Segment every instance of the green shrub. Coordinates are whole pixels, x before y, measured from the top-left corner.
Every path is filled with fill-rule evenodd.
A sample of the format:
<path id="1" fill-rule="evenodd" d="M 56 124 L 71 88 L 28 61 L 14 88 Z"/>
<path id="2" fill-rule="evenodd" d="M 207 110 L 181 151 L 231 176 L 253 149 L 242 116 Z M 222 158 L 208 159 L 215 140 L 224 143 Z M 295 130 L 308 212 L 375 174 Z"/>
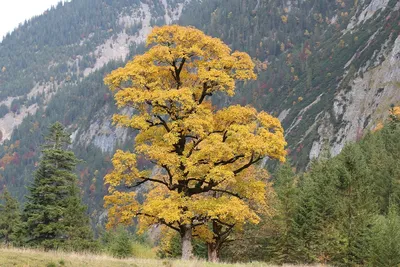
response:
<path id="1" fill-rule="evenodd" d="M 108 232 L 107 231 L 103 237 L 103 241 L 105 246 L 108 253 L 115 257 L 120 258 L 126 258 L 132 256 L 133 256 L 133 243 L 132 239 L 133 239 L 129 232 L 125 229 L 121 227 L 113 231 Z"/>

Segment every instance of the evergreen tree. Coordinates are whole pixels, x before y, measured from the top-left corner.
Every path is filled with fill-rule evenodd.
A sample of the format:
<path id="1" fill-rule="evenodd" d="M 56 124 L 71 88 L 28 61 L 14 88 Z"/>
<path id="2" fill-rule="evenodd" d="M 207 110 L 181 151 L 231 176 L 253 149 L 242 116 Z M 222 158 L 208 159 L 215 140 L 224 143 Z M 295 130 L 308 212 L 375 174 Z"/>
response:
<path id="1" fill-rule="evenodd" d="M 13 244 L 15 245 L 18 240 L 18 235 L 20 224 L 20 214 L 19 205 L 17 200 L 13 198 L 5 187 L 3 193 L 0 198 L 4 204 L 0 204 L 0 238 L 4 243 L 6 245 Z"/>
<path id="2" fill-rule="evenodd" d="M 27 239 L 27 244 L 33 246 L 40 246 L 46 249 L 64 248 L 71 249 L 76 249 L 80 246 L 82 239 L 92 240 L 91 232 L 85 212 L 85 208 L 81 203 L 78 193 L 74 171 L 78 161 L 73 152 L 66 150 L 66 146 L 70 144 L 70 139 L 68 134 L 64 130 L 63 126 L 57 122 L 50 127 L 50 132 L 43 147 L 41 160 L 38 168 L 34 174 L 34 180 L 32 186 L 29 187 L 30 193 L 27 199 L 23 214 L 24 228 Z"/>
<path id="3" fill-rule="evenodd" d="M 397 209 L 395 205 L 390 205 L 389 213 L 387 217 L 381 215 L 377 217 L 373 229 L 372 228 L 373 234 L 371 255 L 371 262 L 372 266 L 382 267 L 393 266 L 400 266 L 400 217 Z"/>
<path id="4" fill-rule="evenodd" d="M 338 214 L 339 198 L 337 192 L 337 162 L 334 160 L 326 160 L 312 164 L 310 171 L 301 178 L 297 208 L 294 214 L 293 230 L 296 242 L 298 244 L 296 248 L 297 252 L 292 261 L 303 262 L 318 262 L 325 263 L 330 261 L 338 253 L 343 249 L 340 245 L 340 234 L 335 223 L 337 222 Z"/>
<path id="5" fill-rule="evenodd" d="M 64 248 L 70 250 L 78 251 L 85 250 L 98 250 L 98 243 L 94 241 L 93 237 L 93 233 L 90 225 L 89 218 L 86 213 L 87 209 L 86 206 L 82 205 L 80 196 L 76 186 L 71 186 L 70 192 L 70 196 L 68 200 L 64 215 L 64 220 L 63 222 L 65 226 L 66 238 Z"/>
<path id="6" fill-rule="evenodd" d="M 115 257 L 121 258 L 125 258 L 129 257 L 133 255 L 133 246 L 132 237 L 127 230 L 121 227 L 120 227 L 113 233 L 109 233 L 108 241 L 109 249 L 110 253 Z"/>
<path id="7" fill-rule="evenodd" d="M 371 235 L 370 226 L 372 225 L 371 218 L 376 212 L 376 199 L 371 186 L 374 180 L 365 158 L 359 146 L 355 145 L 351 145 L 344 148 L 338 159 L 341 163 L 339 167 L 339 196 L 341 196 L 340 210 L 341 226 L 342 232 L 345 239 L 345 250 L 343 256 L 343 262 L 346 266 L 363 265 L 367 263 L 365 262 L 369 255 L 369 250 Z"/>
<path id="8" fill-rule="evenodd" d="M 298 192 L 297 183 L 297 178 L 293 171 L 289 162 L 284 163 L 286 164 L 280 166 L 276 172 L 274 184 L 278 199 L 277 210 L 277 214 L 273 219 L 275 224 L 277 224 L 277 232 L 271 241 L 269 248 L 273 261 L 280 264 L 283 263 L 293 262 L 295 258 L 298 243 L 294 235 L 294 227 L 293 216 L 297 207 L 297 196 Z"/>

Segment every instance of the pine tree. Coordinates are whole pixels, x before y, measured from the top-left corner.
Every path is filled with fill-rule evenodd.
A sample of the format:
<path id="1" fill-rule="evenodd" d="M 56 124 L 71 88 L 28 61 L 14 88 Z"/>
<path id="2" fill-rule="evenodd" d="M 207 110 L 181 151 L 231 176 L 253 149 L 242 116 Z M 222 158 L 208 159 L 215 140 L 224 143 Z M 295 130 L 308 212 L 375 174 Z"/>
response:
<path id="1" fill-rule="evenodd" d="M 73 152 L 66 150 L 66 146 L 70 144 L 70 139 L 68 134 L 64 130 L 63 126 L 57 122 L 50 127 L 50 132 L 43 147 L 41 160 L 38 168 L 34 174 L 34 179 L 33 184 L 29 187 L 30 193 L 27 199 L 23 214 L 24 228 L 26 235 L 28 245 L 35 246 L 40 246 L 46 249 L 64 248 L 69 249 L 77 249 L 76 242 L 80 243 L 82 239 L 92 240 L 91 232 L 85 212 L 85 208 L 81 203 L 78 193 L 74 171 L 78 161 Z"/>
<path id="2" fill-rule="evenodd" d="M 133 248 L 132 237 L 127 230 L 121 227 L 116 232 L 115 231 L 111 237 L 111 243 L 109 249 L 111 254 L 116 257 L 121 258 L 125 258 L 129 257 L 133 255 Z"/>
<path id="3" fill-rule="evenodd" d="M 374 226 L 372 230 L 373 232 L 372 245 L 371 254 L 370 252 L 372 266 L 382 267 L 391 266 L 400 266 L 400 217 L 396 206 L 392 204 L 389 209 L 389 213 L 387 217 L 381 215 L 376 218 Z"/>
<path id="4" fill-rule="evenodd" d="M 66 240 L 64 246 L 65 249 L 76 251 L 87 250 L 94 250 L 98 249 L 98 243 L 94 241 L 93 236 L 93 232 L 90 225 L 89 218 L 86 214 L 87 209 L 86 206 L 82 205 L 80 196 L 76 186 L 72 186 L 70 192 L 70 196 L 68 200 L 64 215 L 64 221 L 66 236 Z"/>
<path id="5" fill-rule="evenodd" d="M 346 246 L 343 257 L 343 261 L 346 266 L 363 265 L 368 257 L 371 235 L 370 227 L 372 215 L 377 213 L 377 200 L 374 194 L 371 186 L 374 182 L 374 178 L 367 163 L 362 151 L 358 145 L 350 145 L 344 148 L 338 159 L 341 163 L 339 170 L 339 194 L 341 195 L 340 212 L 342 232 L 346 241 Z"/>
<path id="6" fill-rule="evenodd" d="M 12 244 L 15 245 L 18 239 L 18 234 L 21 221 L 20 214 L 19 205 L 17 200 L 13 198 L 5 187 L 3 193 L 0 198 L 3 202 L 3 204 L 0 204 L 0 238 L 4 243 L 6 245 Z"/>
<path id="7" fill-rule="evenodd" d="M 343 249 L 340 244 L 341 237 L 336 225 L 338 216 L 339 200 L 337 193 L 337 164 L 336 160 L 326 160 L 312 164 L 310 171 L 302 177 L 298 200 L 298 207 L 294 213 L 293 232 L 297 243 L 295 259 L 297 261 L 310 263 L 315 262 L 325 263 L 330 261 Z"/>
<path id="8" fill-rule="evenodd" d="M 294 235 L 294 227 L 293 216 L 297 207 L 297 196 L 298 192 L 297 183 L 297 178 L 293 171 L 289 162 L 287 162 L 279 167 L 276 173 L 274 184 L 278 200 L 277 209 L 277 214 L 274 218 L 274 221 L 277 225 L 277 232 L 271 242 L 269 249 L 272 255 L 272 260 L 277 263 L 288 263 L 294 261 L 297 248 L 297 241 Z"/>

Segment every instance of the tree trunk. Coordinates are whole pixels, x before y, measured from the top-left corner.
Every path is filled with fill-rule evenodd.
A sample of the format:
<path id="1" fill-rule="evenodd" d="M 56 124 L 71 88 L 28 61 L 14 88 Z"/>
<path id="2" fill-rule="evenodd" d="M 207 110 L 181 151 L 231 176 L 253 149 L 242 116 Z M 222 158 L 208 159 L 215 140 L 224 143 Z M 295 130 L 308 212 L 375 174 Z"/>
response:
<path id="1" fill-rule="evenodd" d="M 219 245 L 216 243 L 207 243 L 208 249 L 208 261 L 212 262 L 214 263 L 219 262 Z"/>
<path id="2" fill-rule="evenodd" d="M 213 219 L 212 226 L 212 227 L 214 235 L 213 241 L 207 243 L 208 251 L 208 261 L 213 262 L 215 263 L 219 261 L 219 256 L 220 250 L 224 241 L 224 235 L 228 233 L 229 232 L 223 233 L 223 227 L 214 220 Z"/>
<path id="3" fill-rule="evenodd" d="M 193 256 L 192 237 L 192 229 L 191 225 L 187 224 L 181 227 L 181 231 L 182 251 L 182 260 L 190 260 Z"/>

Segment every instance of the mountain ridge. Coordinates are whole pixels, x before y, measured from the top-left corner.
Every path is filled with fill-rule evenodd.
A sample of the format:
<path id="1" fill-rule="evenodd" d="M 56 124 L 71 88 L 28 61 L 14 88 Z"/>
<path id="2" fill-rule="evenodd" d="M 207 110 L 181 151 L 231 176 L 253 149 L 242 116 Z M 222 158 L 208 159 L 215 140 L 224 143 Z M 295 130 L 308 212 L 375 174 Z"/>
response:
<path id="1" fill-rule="evenodd" d="M 2 143 L 0 147 L 0 184 L 9 186 L 22 198 L 38 158 L 41 140 L 48 124 L 58 120 L 67 126 L 72 135 L 74 151 L 87 162 L 78 168 L 82 190 L 93 217 L 100 217 L 102 198 L 106 190 L 102 178 L 111 168 L 110 157 L 116 148 L 131 148 L 134 132 L 115 128 L 110 121 L 116 110 L 112 96 L 102 81 L 105 75 L 145 49 L 143 42 L 152 27 L 169 23 L 194 26 L 228 43 L 231 48 L 248 52 L 254 59 L 259 80 L 246 84 L 239 84 L 235 97 L 231 99 L 215 96 L 215 105 L 223 106 L 232 103 L 251 104 L 280 118 L 285 128 L 290 157 L 299 170 L 305 169 L 310 161 L 328 149 L 331 155 L 338 154 L 346 142 L 355 141 L 386 118 L 390 105 L 400 103 L 399 58 L 400 40 L 399 3 L 394 0 L 366 0 L 308 1 L 296 0 L 281 2 L 267 0 L 223 1 L 171 0 L 153 1 L 137 0 L 103 1 L 86 0 L 56 5 L 45 14 L 26 23 L 4 39 L 0 46 L 0 106 L 5 105 L 8 111 L 0 120 Z M 51 24 L 62 32 L 69 31 L 65 38 L 55 41 L 58 35 L 47 27 Z M 142 159 L 141 166 L 151 166 Z"/>

